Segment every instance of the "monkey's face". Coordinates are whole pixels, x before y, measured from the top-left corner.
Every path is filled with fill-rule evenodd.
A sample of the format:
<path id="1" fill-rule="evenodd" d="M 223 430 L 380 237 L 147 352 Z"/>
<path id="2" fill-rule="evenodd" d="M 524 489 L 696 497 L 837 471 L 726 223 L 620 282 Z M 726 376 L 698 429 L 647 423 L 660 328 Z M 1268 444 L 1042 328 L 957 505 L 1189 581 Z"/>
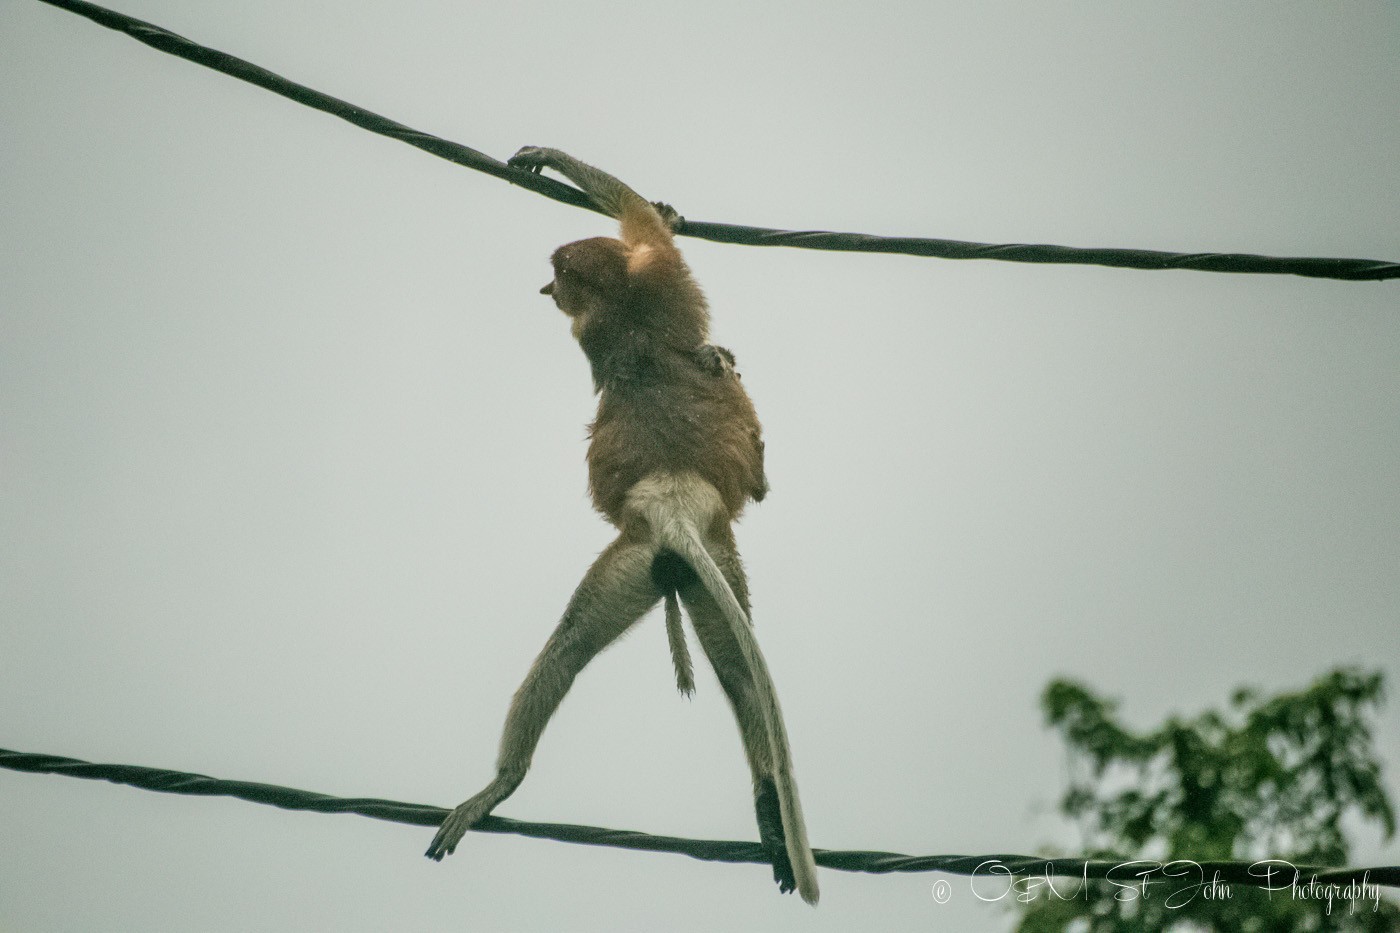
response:
<path id="1" fill-rule="evenodd" d="M 599 307 L 599 300 L 594 289 L 576 275 L 565 270 L 556 270 L 555 277 L 551 282 L 540 289 L 541 293 L 550 296 L 557 307 L 571 319 L 571 332 L 576 339 L 580 339 L 591 317 L 593 311 Z"/>
<path id="2" fill-rule="evenodd" d="M 626 288 L 626 249 L 620 241 L 609 238 L 593 238 L 568 244 L 556 250 L 551 260 L 554 268 L 554 279 L 540 290 L 541 294 L 549 295 L 559 309 L 574 320 L 575 330 L 579 330 L 589 315 L 600 308 L 619 302 Z"/>

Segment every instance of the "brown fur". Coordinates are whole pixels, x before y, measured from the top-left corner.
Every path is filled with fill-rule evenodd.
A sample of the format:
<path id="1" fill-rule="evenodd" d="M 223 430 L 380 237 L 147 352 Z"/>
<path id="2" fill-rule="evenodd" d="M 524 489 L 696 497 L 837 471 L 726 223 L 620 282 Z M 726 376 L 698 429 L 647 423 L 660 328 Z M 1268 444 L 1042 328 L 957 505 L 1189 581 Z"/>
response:
<path id="1" fill-rule="evenodd" d="M 750 498 L 761 499 L 766 489 L 760 424 L 752 403 L 738 378 L 716 378 L 697 367 L 693 354 L 707 339 L 709 319 L 706 301 L 679 252 L 673 248 L 645 263 L 629 263 L 629 248 L 620 240 L 598 236 L 561 246 L 552 257 L 556 277 L 549 290 L 559 307 L 574 320 L 574 333 L 591 365 L 596 390 L 600 393 L 598 415 L 590 430 L 589 485 L 595 505 L 615 526 L 622 527 L 624 497 L 634 484 L 653 471 L 693 470 L 717 488 L 732 522 Z"/>

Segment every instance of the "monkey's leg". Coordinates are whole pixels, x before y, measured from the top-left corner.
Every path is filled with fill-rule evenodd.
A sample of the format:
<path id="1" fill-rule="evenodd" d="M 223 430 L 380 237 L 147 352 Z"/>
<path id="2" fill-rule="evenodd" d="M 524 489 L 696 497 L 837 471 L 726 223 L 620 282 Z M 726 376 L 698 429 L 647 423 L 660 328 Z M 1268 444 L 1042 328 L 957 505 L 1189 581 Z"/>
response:
<path id="1" fill-rule="evenodd" d="M 738 645 L 729 630 L 729 624 L 708 592 L 697 582 L 680 590 L 680 596 L 689 614 L 702 649 L 708 657 L 734 713 L 753 783 L 755 805 L 760 841 L 772 864 L 774 879 L 785 894 L 796 887 L 791 864 L 787 854 L 780 810 L 773 781 L 772 757 L 767 727 L 758 711 L 754 687 Z M 747 602 L 740 596 L 741 605 Z"/>
<path id="2" fill-rule="evenodd" d="M 768 671 L 760 655 L 758 669 L 752 671 L 727 619 L 704 586 L 696 579 L 681 588 L 680 595 L 691 617 L 698 638 L 717 675 L 734 712 L 753 779 L 756 813 L 761 842 L 772 863 L 775 880 L 784 894 L 796 888 L 807 902 L 816 903 L 819 893 L 788 752 L 786 732 Z M 749 611 L 747 582 L 733 541 L 711 542 L 711 552 L 747 615 Z M 767 690 L 777 721 L 766 723 L 759 691 Z M 785 795 L 789 810 L 785 824 L 782 808 Z"/>
<path id="3" fill-rule="evenodd" d="M 594 562 L 577 588 L 561 620 L 515 694 L 503 730 L 497 764 L 497 775 L 485 788 L 453 810 L 444 821 L 425 855 L 437 861 L 452 853 L 465 832 L 511 794 L 523 780 L 544 729 L 580 671 L 597 654 L 648 612 L 662 596 L 649 574 L 656 548 L 648 543 L 617 538 Z"/>

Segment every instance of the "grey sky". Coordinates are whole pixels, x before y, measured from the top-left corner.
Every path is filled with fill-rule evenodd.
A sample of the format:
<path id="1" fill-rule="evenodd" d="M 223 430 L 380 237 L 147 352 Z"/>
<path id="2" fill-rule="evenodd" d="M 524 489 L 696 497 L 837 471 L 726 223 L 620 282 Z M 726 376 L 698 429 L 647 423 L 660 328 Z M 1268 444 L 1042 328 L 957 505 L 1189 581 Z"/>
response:
<path id="1" fill-rule="evenodd" d="M 552 247 L 611 225 L 155 51 L 33 0 L 5 0 L 0 18 L 0 746 L 279 783 L 332 793 L 454 805 L 488 778 L 505 704 L 609 530 L 586 501 L 583 435 L 593 404 L 585 361 L 540 287 Z M 1381 665 L 1400 689 L 1400 284 L 943 261 L 725 246 L 682 242 L 765 422 L 774 494 L 740 526 L 760 632 L 787 714 L 814 845 L 960 854 L 1078 847 L 1051 811 L 1065 783 L 1061 745 L 1042 728 L 1035 700 L 1049 677 L 1070 673 L 1119 698 L 1136 724 L 1220 703 L 1238 683 L 1292 689 L 1339 662 Z M 415 126 L 504 157 L 524 143 L 559 146 L 696 219 L 994 241 L 1400 259 L 1400 10 L 1394 3 L 564 4 L 556 5 L 122 1 L 117 8 Z M 0 771 L 0 930 L 85 930 L 1006 929 L 1011 917 L 954 878 L 952 903 L 933 904 L 929 877 L 823 874 L 819 909 L 776 895 L 762 870 L 476 834 L 443 866 L 420 858 L 429 830 Z M 692 703 L 675 696 L 659 614 L 589 667 L 545 737 L 534 770 L 502 815 L 714 838 L 753 838 L 746 771 L 728 711 L 708 670 Z M 1389 709 L 1379 736 L 1398 793 L 1400 707 Z M 1358 862 L 1400 862 L 1400 846 L 1365 837 Z"/>

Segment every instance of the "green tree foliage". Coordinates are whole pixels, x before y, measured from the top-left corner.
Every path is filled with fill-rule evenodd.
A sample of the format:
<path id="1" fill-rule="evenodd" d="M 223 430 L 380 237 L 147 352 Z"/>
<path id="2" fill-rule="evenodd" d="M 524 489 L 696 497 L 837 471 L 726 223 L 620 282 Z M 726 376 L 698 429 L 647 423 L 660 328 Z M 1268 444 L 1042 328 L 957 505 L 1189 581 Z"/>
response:
<path id="1" fill-rule="evenodd" d="M 1124 862 L 1134 859 L 1185 860 L 1180 878 L 1155 877 L 1145 890 L 1092 881 L 1083 889 L 1072 879 L 1056 879 L 1056 895 L 1040 884 L 1035 898 L 1024 903 L 1018 933 L 1141 933 L 1145 931 L 1220 931 L 1226 933 L 1310 933 L 1314 931 L 1376 933 L 1400 931 L 1400 907 L 1374 890 L 1336 890 L 1329 906 L 1326 888 L 1306 886 L 1311 874 L 1303 871 L 1292 888 L 1292 866 L 1345 866 L 1350 851 L 1343 823 L 1377 825 L 1388 840 L 1395 832 L 1395 818 L 1372 747 L 1371 715 L 1383 699 L 1382 674 L 1339 668 L 1302 691 L 1265 698 L 1248 689 L 1236 692 L 1226 712 L 1210 710 L 1188 719 L 1173 717 L 1156 730 L 1135 733 L 1119 722 L 1115 704 L 1076 682 L 1056 680 L 1046 688 L 1041 703 L 1049 724 L 1062 734 L 1069 747 L 1073 777 L 1060 809 L 1080 824 L 1092 857 Z M 1194 874 L 1191 862 L 1283 859 L 1273 892 L 1234 885 L 1211 886 L 1209 873 Z"/>

